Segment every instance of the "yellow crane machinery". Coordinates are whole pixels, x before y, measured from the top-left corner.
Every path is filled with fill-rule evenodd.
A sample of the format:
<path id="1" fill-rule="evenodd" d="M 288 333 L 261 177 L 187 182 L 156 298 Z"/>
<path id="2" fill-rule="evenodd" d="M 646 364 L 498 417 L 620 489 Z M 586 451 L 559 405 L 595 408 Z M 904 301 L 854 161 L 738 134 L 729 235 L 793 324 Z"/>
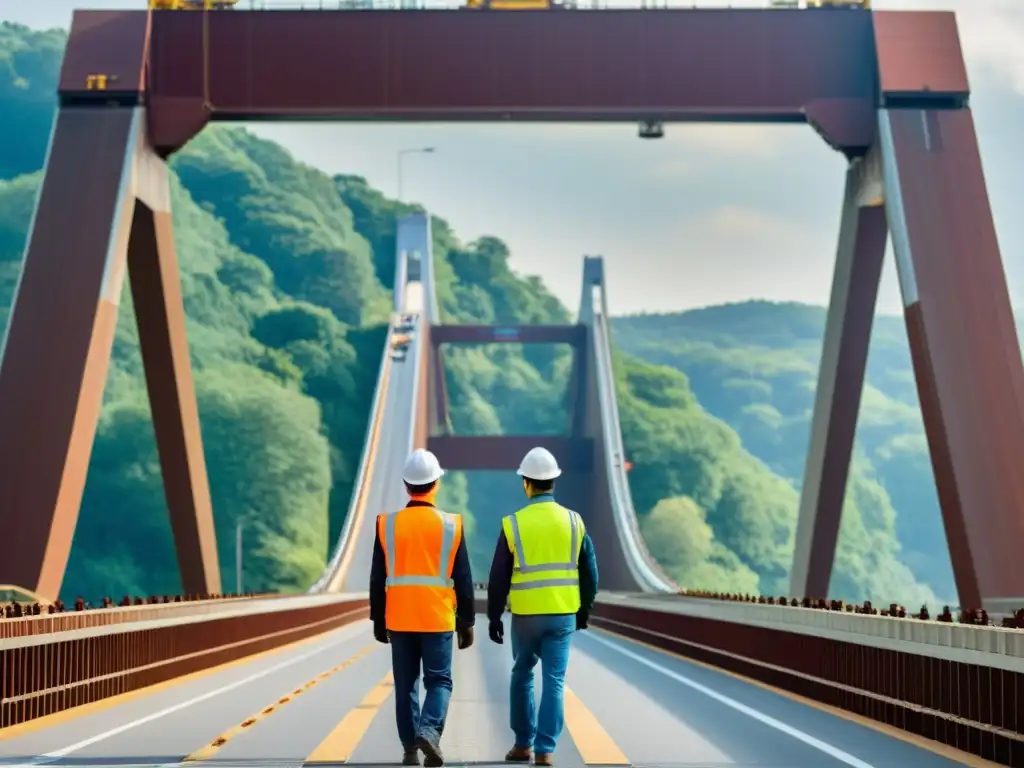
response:
<path id="1" fill-rule="evenodd" d="M 807 8 L 833 8 L 852 9 L 871 10 L 871 5 L 870 0 L 807 0 Z"/>
<path id="2" fill-rule="evenodd" d="M 229 10 L 234 8 L 239 0 L 149 0 L 149 9 L 156 10 Z"/>
<path id="3" fill-rule="evenodd" d="M 563 5 L 552 0 L 467 0 L 463 7 L 469 9 L 506 10 L 546 10 L 564 7 Z"/>

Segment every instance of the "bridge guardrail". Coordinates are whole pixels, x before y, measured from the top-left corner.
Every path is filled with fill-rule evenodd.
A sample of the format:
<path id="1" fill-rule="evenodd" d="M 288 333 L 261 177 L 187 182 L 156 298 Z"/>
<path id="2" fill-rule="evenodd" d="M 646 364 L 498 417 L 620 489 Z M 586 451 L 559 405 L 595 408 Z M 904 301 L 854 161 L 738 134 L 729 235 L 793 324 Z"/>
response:
<path id="1" fill-rule="evenodd" d="M 263 605 L 265 610 L 254 612 L 241 605 L 219 614 L 159 619 L 132 624 L 112 625 L 0 640 L 0 728 L 6 728 L 64 710 L 156 684 L 323 633 L 368 616 L 368 601 L 364 595 L 296 597 Z"/>
<path id="2" fill-rule="evenodd" d="M 1017 705 L 1018 691 L 1024 692 L 1024 634 L 1017 630 L 834 612 L 796 607 L 740 604 L 689 598 L 672 599 L 647 595 L 601 595 L 591 620 L 592 625 L 898 728 L 1005 765 L 1024 765 L 1024 719 Z"/>
<path id="3" fill-rule="evenodd" d="M 385 338 L 384 350 L 379 368 L 364 441 L 364 447 L 353 487 L 353 492 L 346 518 L 331 557 L 322 575 L 307 592 L 312 594 L 320 593 L 331 588 L 336 580 L 346 552 L 349 546 L 355 521 L 364 498 L 366 481 L 372 461 L 375 444 L 374 438 L 384 401 L 382 396 L 389 380 L 394 329 L 393 323 L 389 320 L 389 326 Z"/>
<path id="4" fill-rule="evenodd" d="M 678 595 L 709 600 L 786 607 L 799 607 L 868 615 L 877 615 L 920 620 L 932 620 L 928 606 L 923 604 L 916 613 L 897 603 L 890 603 L 887 607 L 877 608 L 868 600 L 861 605 L 852 604 L 841 600 L 830 600 L 804 597 L 800 599 L 783 596 L 766 596 L 732 593 L 721 593 L 699 590 L 680 590 Z M 933 618 L 939 622 L 978 626 L 998 626 L 1011 629 L 1024 629 L 1024 606 L 1009 614 L 991 615 L 984 609 L 954 608 L 944 604 L 942 611 Z"/>
<path id="5" fill-rule="evenodd" d="M 627 549 L 631 565 L 640 583 L 646 583 L 652 592 L 676 593 L 677 588 L 649 553 L 640 531 L 637 516 L 633 506 L 628 483 L 622 463 L 625 459 L 617 403 L 615 399 L 615 385 L 611 356 L 611 348 L 602 294 L 601 300 L 594 303 L 593 312 L 593 339 L 598 375 L 598 388 L 602 403 L 602 424 L 606 449 L 605 454 L 608 475 L 610 480 L 616 525 L 620 539 Z M 594 289 L 603 292 L 602 287 Z"/>
<path id="6" fill-rule="evenodd" d="M 102 607 L 89 607 L 79 600 L 72 611 L 59 602 L 52 605 L 9 604 L 0 615 L 0 640 L 9 638 L 69 631 L 116 624 L 122 624 L 192 615 L 204 615 L 231 610 L 242 604 L 253 606 L 264 601 L 286 598 L 290 595 L 254 595 L 200 597 L 186 596 L 168 596 L 130 599 L 126 597 L 117 605 L 105 598 Z"/>

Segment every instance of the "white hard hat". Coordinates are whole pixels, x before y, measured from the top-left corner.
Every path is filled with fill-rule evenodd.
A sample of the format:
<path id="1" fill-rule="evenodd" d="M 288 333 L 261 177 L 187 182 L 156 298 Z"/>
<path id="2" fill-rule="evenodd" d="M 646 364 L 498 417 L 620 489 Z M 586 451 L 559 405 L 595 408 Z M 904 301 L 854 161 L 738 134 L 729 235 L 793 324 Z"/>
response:
<path id="1" fill-rule="evenodd" d="M 518 470 L 519 475 L 532 480 L 552 480 L 559 477 L 562 473 L 555 458 L 550 451 L 542 447 L 535 447 L 528 452 L 523 459 Z"/>
<path id="2" fill-rule="evenodd" d="M 403 473 L 403 480 L 410 485 L 427 485 L 439 479 L 445 473 L 435 455 L 430 451 L 423 449 L 417 449 L 410 455 L 406 461 Z"/>

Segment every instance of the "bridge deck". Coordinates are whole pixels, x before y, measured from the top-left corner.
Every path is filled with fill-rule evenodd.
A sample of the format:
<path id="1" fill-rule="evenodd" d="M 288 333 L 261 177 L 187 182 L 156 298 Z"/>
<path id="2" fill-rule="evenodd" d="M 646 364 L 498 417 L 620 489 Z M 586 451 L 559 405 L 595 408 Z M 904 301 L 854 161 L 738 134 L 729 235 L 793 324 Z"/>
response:
<path id="1" fill-rule="evenodd" d="M 396 764 L 400 755 L 393 715 L 393 691 L 385 681 L 391 665 L 388 650 L 374 642 L 367 622 L 363 622 L 247 662 L 174 683 L 73 716 L 69 713 L 49 726 L 21 733 L 0 731 L 0 761 L 27 764 L 177 766 L 185 761 L 245 765 L 301 765 L 305 763 Z M 612 763 L 688 767 L 729 766 L 807 768 L 908 766 L 935 768 L 965 764 L 966 757 L 952 751 L 942 755 L 892 735 L 733 677 L 596 630 L 577 634 L 567 682 L 566 726 L 555 757 L 560 768 Z M 510 648 L 489 643 L 481 620 L 475 647 L 455 654 L 454 689 L 443 745 L 449 765 L 498 764 L 510 742 L 507 685 L 511 661 Z M 217 749 L 203 749 L 226 733 L 228 739 Z M 257 721 L 244 729 L 241 724 L 253 716 Z"/>

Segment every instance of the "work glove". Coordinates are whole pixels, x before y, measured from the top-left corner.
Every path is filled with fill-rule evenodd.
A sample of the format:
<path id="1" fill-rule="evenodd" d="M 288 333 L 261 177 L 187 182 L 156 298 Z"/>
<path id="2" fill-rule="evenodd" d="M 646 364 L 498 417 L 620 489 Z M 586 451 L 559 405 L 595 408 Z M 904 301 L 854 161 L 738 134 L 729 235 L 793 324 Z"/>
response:
<path id="1" fill-rule="evenodd" d="M 492 642 L 499 644 L 503 644 L 504 629 L 502 621 L 499 618 L 498 620 L 494 620 L 489 623 L 489 636 Z"/>
<path id="2" fill-rule="evenodd" d="M 457 635 L 458 647 L 461 650 L 466 649 L 473 645 L 475 637 L 475 632 L 473 626 L 458 627 L 456 631 Z"/>
<path id="3" fill-rule="evenodd" d="M 589 616 L 585 613 L 581 611 L 576 614 L 576 631 L 584 630 L 588 628 L 588 624 Z"/>
<path id="4" fill-rule="evenodd" d="M 384 623 L 374 622 L 374 636 L 377 642 L 384 644 L 389 644 L 389 635 Z"/>

